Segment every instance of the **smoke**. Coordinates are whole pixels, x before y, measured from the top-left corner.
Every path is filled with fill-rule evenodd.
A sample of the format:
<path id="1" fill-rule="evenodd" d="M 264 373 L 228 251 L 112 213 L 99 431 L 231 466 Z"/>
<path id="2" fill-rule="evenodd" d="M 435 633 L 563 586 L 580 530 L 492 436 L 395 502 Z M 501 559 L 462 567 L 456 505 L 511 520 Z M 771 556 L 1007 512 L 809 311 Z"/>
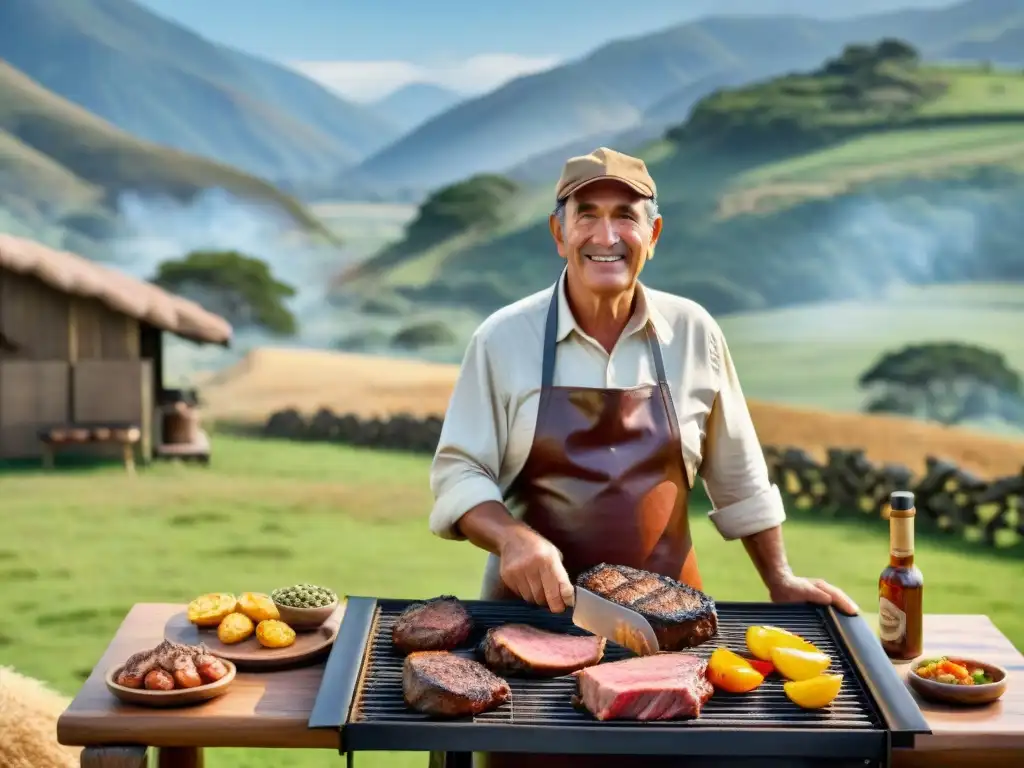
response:
<path id="1" fill-rule="evenodd" d="M 883 200 L 876 197 L 855 197 L 839 208 L 830 237 L 842 245 L 851 266 L 866 268 L 859 283 L 863 295 L 878 290 L 877 278 L 882 277 L 888 286 L 941 282 L 973 272 L 980 242 L 979 235 L 991 213 L 984 202 L 969 193 L 948 192 L 929 199 L 910 197 Z"/>
<path id="2" fill-rule="evenodd" d="M 238 198 L 222 190 L 207 190 L 186 203 L 174 200 L 125 192 L 116 203 L 121 233 L 104 245 L 118 268 L 140 279 L 152 279 L 161 262 L 182 257 L 193 250 L 234 250 L 267 262 L 275 278 L 296 288 L 296 295 L 286 303 L 299 322 L 299 336 L 285 340 L 292 346 L 324 346 L 336 337 L 325 295 L 331 278 L 352 258 L 344 249 L 318 244 L 296 229 L 296 225 L 282 210 Z M 252 348 L 284 343 L 280 338 L 251 329 L 236 329 L 231 350 L 199 346 L 167 336 L 164 343 L 167 355 L 165 380 L 169 386 L 200 369 L 214 369 L 235 361 Z"/>

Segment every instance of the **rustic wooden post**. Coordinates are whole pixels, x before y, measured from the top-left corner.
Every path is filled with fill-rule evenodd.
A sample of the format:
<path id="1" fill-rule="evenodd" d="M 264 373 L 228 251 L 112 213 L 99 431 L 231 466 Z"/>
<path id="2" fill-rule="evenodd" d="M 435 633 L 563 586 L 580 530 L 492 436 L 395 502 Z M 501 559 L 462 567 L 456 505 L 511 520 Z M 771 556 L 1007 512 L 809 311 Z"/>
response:
<path id="1" fill-rule="evenodd" d="M 188 747 L 175 747 L 173 748 L 161 748 L 157 751 L 158 761 L 157 759 L 158 768 L 204 768 L 204 756 L 202 748 Z"/>
<path id="2" fill-rule="evenodd" d="M 80 756 L 80 762 L 81 768 L 147 768 L 147 748 L 139 746 L 88 746 L 83 749 Z"/>

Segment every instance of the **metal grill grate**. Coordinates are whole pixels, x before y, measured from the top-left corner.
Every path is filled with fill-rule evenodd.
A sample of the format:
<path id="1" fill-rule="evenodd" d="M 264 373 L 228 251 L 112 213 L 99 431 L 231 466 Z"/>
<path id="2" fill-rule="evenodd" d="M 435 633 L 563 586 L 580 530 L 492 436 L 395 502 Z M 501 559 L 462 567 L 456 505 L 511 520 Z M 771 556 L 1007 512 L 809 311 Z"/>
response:
<path id="1" fill-rule="evenodd" d="M 878 729 L 883 725 L 847 656 L 828 627 L 824 611 L 813 607 L 760 605 L 753 607 L 719 604 L 719 634 L 703 646 L 686 651 L 707 659 L 715 647 L 722 646 L 746 654 L 745 633 L 749 625 L 773 623 L 804 637 L 833 659 L 830 671 L 844 674 L 840 695 L 827 710 L 803 710 L 789 701 L 777 676 L 772 674 L 758 689 L 748 694 L 732 695 L 716 692 L 697 719 L 643 723 L 642 728 L 804 728 Z M 392 626 L 409 601 L 380 600 L 369 643 L 369 653 L 349 723 L 384 723 L 433 722 L 431 717 L 408 710 L 402 698 L 402 672 L 404 657 L 394 651 L 391 642 Z M 637 729 L 637 723 L 626 721 L 599 721 L 572 706 L 570 700 L 577 687 L 572 677 L 539 680 L 507 677 L 512 690 L 510 701 L 493 711 L 471 718 L 476 723 L 553 726 L 564 725 Z M 457 654 L 475 659 L 475 648 L 488 628 L 519 621 L 558 632 L 581 635 L 587 634 L 572 624 L 569 615 L 559 616 L 533 606 L 515 603 L 504 605 L 466 601 L 476 625 L 473 636 Z M 632 655 L 625 649 L 609 641 L 605 661 L 615 661 Z"/>
<path id="2" fill-rule="evenodd" d="M 855 760 L 859 765 L 888 763 L 891 745 L 910 746 L 916 733 L 928 733 L 927 726 L 869 627 L 859 618 L 844 617 L 829 609 L 810 606 L 782 606 L 760 603 L 718 603 L 719 632 L 716 638 L 691 652 L 706 658 L 719 645 L 744 652 L 746 627 L 755 624 L 776 624 L 802 635 L 833 658 L 832 670 L 845 675 L 840 695 L 826 711 L 801 710 L 786 698 L 779 679 L 770 678 L 757 691 L 739 696 L 716 692 L 697 719 L 656 722 L 599 721 L 571 706 L 576 681 L 570 677 L 541 680 L 507 677 L 513 694 L 504 706 L 474 718 L 436 719 L 409 710 L 404 703 L 402 687 L 403 657 L 392 650 L 390 636 L 395 620 L 412 601 L 349 597 L 342 626 L 329 658 L 309 723 L 310 728 L 341 728 L 341 751 L 350 757 L 357 751 L 436 751 L 452 753 L 485 752 L 683 756 L 721 762 L 729 758 L 762 766 L 768 758 L 780 759 L 788 766 L 823 760 Z M 487 628 L 519 621 L 559 632 L 582 634 L 568 615 L 556 616 L 541 608 L 513 602 L 465 601 L 477 627 L 459 654 L 472 657 Z M 627 657 L 629 652 L 609 642 L 605 658 L 608 662 Z"/>

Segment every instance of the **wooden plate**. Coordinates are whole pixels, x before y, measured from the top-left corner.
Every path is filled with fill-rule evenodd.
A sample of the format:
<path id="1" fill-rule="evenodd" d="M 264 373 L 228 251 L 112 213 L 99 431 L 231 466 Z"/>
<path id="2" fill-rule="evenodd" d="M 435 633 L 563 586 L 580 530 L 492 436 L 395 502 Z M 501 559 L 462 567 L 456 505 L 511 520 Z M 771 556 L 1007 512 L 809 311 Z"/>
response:
<path id="1" fill-rule="evenodd" d="M 1004 694 L 1007 687 L 1007 675 L 1006 670 L 997 665 L 974 659 L 950 655 L 937 654 L 915 660 L 907 672 L 907 681 L 911 688 L 924 698 L 932 701 L 950 704 L 969 705 L 983 705 L 996 701 Z M 992 679 L 992 683 L 980 685 L 957 685 L 923 678 L 917 674 L 916 669 L 927 658 L 937 658 L 941 656 L 972 669 L 980 668 Z"/>
<path id="2" fill-rule="evenodd" d="M 239 644 L 222 644 L 216 635 L 216 628 L 200 628 L 189 622 L 185 611 L 173 615 L 165 627 L 164 637 L 174 642 L 195 645 L 202 642 L 214 656 L 234 662 L 241 670 L 270 670 L 313 663 L 328 651 L 338 632 L 343 609 L 339 607 L 321 626 L 310 632 L 297 632 L 295 642 L 287 648 L 273 649 L 261 646 L 254 635 Z"/>
<path id="3" fill-rule="evenodd" d="M 192 688 L 161 691 L 127 688 L 114 682 L 125 664 L 121 663 L 109 669 L 105 678 L 106 685 L 112 694 L 124 703 L 157 708 L 180 707 L 194 705 L 225 695 L 236 676 L 236 667 L 230 660 L 222 660 L 228 671 L 226 675 L 216 682 Z"/>

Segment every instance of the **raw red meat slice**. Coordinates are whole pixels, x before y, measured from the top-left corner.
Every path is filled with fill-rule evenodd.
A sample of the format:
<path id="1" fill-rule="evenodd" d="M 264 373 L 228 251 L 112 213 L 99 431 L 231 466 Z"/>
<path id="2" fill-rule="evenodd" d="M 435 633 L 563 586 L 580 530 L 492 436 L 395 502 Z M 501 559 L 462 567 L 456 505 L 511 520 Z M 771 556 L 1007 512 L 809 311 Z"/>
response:
<path id="1" fill-rule="evenodd" d="M 706 661 L 694 655 L 681 653 L 661 653 L 650 656 L 639 657 L 588 667 L 575 674 L 579 688 L 575 703 L 584 707 L 598 720 L 620 719 L 646 721 L 698 717 L 703 706 L 713 693 L 713 687 L 706 678 Z"/>

